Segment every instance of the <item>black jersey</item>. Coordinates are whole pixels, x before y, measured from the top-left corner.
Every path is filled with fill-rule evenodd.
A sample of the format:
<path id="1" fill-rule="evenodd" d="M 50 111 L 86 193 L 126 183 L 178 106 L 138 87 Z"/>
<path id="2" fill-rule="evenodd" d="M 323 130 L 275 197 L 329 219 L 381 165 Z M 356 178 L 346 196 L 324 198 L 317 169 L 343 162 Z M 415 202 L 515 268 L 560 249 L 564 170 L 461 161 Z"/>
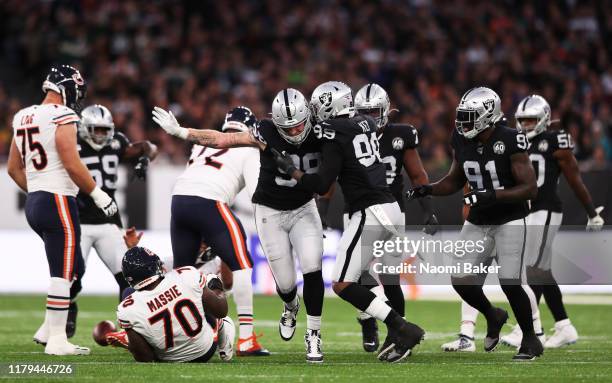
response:
<path id="1" fill-rule="evenodd" d="M 313 130 L 314 135 L 322 140 L 322 168 L 318 175 L 306 175 L 301 178 L 300 183 L 311 190 L 322 191 L 330 186 L 336 178 L 342 189 L 349 214 L 376 204 L 388 203 L 396 201 L 387 186 L 386 177 L 386 168 L 380 157 L 378 140 L 376 134 L 376 124 L 370 117 L 359 115 L 352 118 L 342 118 L 332 119 L 315 126 Z"/>
<path id="2" fill-rule="evenodd" d="M 399 202 L 403 201 L 403 193 L 404 185 L 402 172 L 405 151 L 411 149 L 416 149 L 419 143 L 417 130 L 412 125 L 404 124 L 389 124 L 382 130 L 382 134 L 378 134 L 378 139 L 380 147 L 380 156 L 386 167 L 386 180 L 395 199 Z M 404 204 L 400 202 L 400 208 L 404 211 Z"/>
<path id="3" fill-rule="evenodd" d="M 94 150 L 88 143 L 79 137 L 78 142 L 78 148 L 80 157 L 82 161 L 88 168 L 97 185 L 114 200 L 117 186 L 117 180 L 118 166 L 126 150 L 130 143 L 126 136 L 116 131 L 110 143 L 98 151 Z M 79 192 L 77 196 L 77 201 L 79 209 L 80 224 L 104 224 L 108 223 L 115 224 L 122 228 L 121 218 L 119 213 L 112 216 L 108 217 L 96 206 L 92 198 L 85 193 Z"/>
<path id="4" fill-rule="evenodd" d="M 562 130 L 560 131 L 545 131 L 535 137 L 530 141 L 529 156 L 535 170 L 537 178 L 538 193 L 537 198 L 531 201 L 531 211 L 546 210 L 557 212 L 562 212 L 562 203 L 558 193 L 558 184 L 560 172 L 561 171 L 557 161 L 553 155 L 557 150 L 572 150 L 574 145 L 570 134 Z"/>
<path id="5" fill-rule="evenodd" d="M 472 190 L 487 189 L 487 190 L 509 188 L 516 185 L 512 172 L 511 158 L 513 154 L 527 151 L 528 143 L 525 135 L 512 128 L 507 127 L 504 123 L 497 123 L 487 143 L 482 144 L 476 139 L 467 139 L 454 130 L 452 138 L 452 145 L 456 162 L 463 170 Z M 528 213 L 528 206 L 527 201 L 509 202 L 496 201 L 493 205 L 482 207 L 476 206 L 471 208 L 467 221 L 477 225 L 500 225 L 513 220 L 524 218 Z"/>
<path id="6" fill-rule="evenodd" d="M 255 128 L 251 129 L 251 134 L 262 143 L 266 144 L 266 149 L 260 152 L 260 172 L 257 186 L 251 201 L 277 210 L 294 210 L 305 204 L 314 196 L 313 192 L 305 189 L 299 185 L 297 181 L 279 170 L 275 161 L 271 148 L 274 148 L 280 152 L 285 152 L 291 156 L 296 167 L 306 173 L 316 173 L 319 167 L 321 155 L 320 151 L 321 143 L 311 132 L 303 143 L 299 146 L 287 142 L 280 134 L 271 120 L 261 120 Z"/>

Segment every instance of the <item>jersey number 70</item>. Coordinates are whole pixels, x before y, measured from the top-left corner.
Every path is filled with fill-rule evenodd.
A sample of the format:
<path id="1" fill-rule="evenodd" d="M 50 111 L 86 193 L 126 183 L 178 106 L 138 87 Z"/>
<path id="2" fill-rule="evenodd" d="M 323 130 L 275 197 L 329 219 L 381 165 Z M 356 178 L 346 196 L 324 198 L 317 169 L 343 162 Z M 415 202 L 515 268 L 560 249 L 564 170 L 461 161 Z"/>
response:
<path id="1" fill-rule="evenodd" d="M 190 299 L 184 299 L 179 301 L 174 305 L 173 312 L 174 316 L 187 336 L 194 337 L 201 332 L 203 325 L 203 318 L 195 304 Z M 163 320 L 164 333 L 165 335 L 165 348 L 168 349 L 174 346 L 174 336 L 172 316 L 169 309 L 167 308 L 162 311 L 154 315 L 148 319 L 151 325 Z M 195 321 L 195 327 L 193 327 L 189 320 L 186 318 L 184 309 L 188 310 Z"/>

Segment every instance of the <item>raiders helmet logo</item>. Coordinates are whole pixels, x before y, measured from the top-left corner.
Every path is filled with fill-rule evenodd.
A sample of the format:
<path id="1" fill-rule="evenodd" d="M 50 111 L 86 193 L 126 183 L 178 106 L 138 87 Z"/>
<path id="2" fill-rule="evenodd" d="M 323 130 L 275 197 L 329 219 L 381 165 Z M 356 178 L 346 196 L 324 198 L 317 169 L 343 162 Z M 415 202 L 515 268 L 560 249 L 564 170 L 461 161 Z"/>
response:
<path id="1" fill-rule="evenodd" d="M 111 149 L 115 150 L 119 150 L 121 146 L 120 142 L 116 139 L 112 139 L 110 143 L 110 145 Z"/>
<path id="2" fill-rule="evenodd" d="M 549 145 L 547 141 L 548 140 L 542 140 L 538 145 L 538 150 L 541 152 L 546 152 L 548 149 Z"/>
<path id="3" fill-rule="evenodd" d="M 494 100 L 492 99 L 490 99 L 483 102 L 483 105 L 486 111 L 492 111 L 494 107 Z"/>
<path id="4" fill-rule="evenodd" d="M 400 137 L 395 137 L 392 141 L 392 145 L 393 149 L 397 150 L 401 150 L 403 148 L 404 144 L 404 140 Z"/>
<path id="5" fill-rule="evenodd" d="M 494 153 L 500 155 L 504 153 L 505 151 L 505 145 L 502 141 L 498 141 L 494 143 L 493 148 Z"/>
<path id="6" fill-rule="evenodd" d="M 327 106 L 331 105 L 332 99 L 332 93 L 330 92 L 326 92 L 319 95 L 319 100 L 323 106 L 327 107 Z"/>

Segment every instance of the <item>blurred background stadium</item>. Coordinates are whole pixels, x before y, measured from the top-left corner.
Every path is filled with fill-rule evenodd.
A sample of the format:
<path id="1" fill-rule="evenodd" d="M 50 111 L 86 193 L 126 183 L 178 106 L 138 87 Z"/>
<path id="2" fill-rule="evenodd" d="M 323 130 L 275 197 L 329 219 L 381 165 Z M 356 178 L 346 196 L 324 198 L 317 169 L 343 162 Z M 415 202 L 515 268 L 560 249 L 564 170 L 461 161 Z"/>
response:
<path id="1" fill-rule="evenodd" d="M 368 2 L 356 1 L 115 1 L 37 1 L 5 0 L 0 3 L 0 186 L 4 202 L 0 207 L 2 241 L 18 241 L 32 247 L 44 273 L 41 244 L 28 227 L 22 212 L 24 197 L 7 177 L 4 165 L 12 136 L 11 121 L 16 110 L 42 100 L 40 85 L 50 63 L 67 62 L 79 68 L 90 85 L 86 104 L 99 103 L 110 107 L 116 126 L 134 141 L 149 139 L 159 145 L 162 153 L 151 166 L 147 183 L 128 182 L 129 167 L 123 168 L 118 198 L 126 223 L 153 231 L 147 237 L 162 249 L 168 250 L 169 201 L 172 184 L 186 162 L 190 146 L 167 135 L 150 120 L 150 111 L 155 104 L 172 110 L 185 127 L 218 129 L 228 108 L 238 105 L 250 106 L 260 119 L 267 116 L 272 98 L 282 87 L 293 86 L 308 95 L 317 84 L 329 80 L 343 80 L 355 90 L 369 82 L 377 82 L 389 91 L 393 108 L 398 109 L 391 120 L 412 123 L 419 131 L 421 144 L 419 152 L 433 181 L 450 167 L 449 135 L 454 126 L 455 109 L 462 92 L 476 85 L 486 85 L 496 90 L 502 98 L 504 111 L 511 121 L 519 99 L 536 92 L 548 99 L 559 127 L 569 130 L 576 142 L 575 154 L 597 205 L 607 205 L 603 215 L 610 222 L 612 174 L 612 8 L 607 1 L 438 1 L 416 0 Z M 459 195 L 436 201 L 442 224 L 457 224 L 461 222 Z M 561 194 L 566 204 L 565 223 L 583 225 L 587 216 L 564 183 Z M 407 222 L 420 223 L 420 212 L 416 205 Z M 248 218 L 249 203 L 243 198 L 237 207 Z M 338 201 L 330 221 L 339 227 Z M 255 254 L 260 251 L 255 238 L 250 247 Z M 330 241 L 327 253 L 333 258 L 334 243 Z"/>

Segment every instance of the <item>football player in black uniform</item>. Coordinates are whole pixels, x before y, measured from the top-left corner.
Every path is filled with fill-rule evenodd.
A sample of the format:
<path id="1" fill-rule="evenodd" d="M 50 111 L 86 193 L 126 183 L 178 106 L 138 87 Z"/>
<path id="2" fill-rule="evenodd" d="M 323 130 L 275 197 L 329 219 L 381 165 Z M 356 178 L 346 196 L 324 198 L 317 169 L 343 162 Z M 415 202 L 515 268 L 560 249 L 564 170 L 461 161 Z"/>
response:
<path id="1" fill-rule="evenodd" d="M 483 314 L 487 320 L 487 334 L 485 340 L 485 351 L 492 351 L 498 344 L 500 330 L 509 317 L 505 310 L 493 307 L 482 291 L 482 268 L 474 272 L 470 266 L 487 266 L 495 252 L 498 266 L 498 277 L 524 335 L 521 346 L 514 359 L 521 360 L 531 360 L 543 353 L 543 346 L 534 331 L 529 299 L 521 284 L 526 236 L 525 218 L 528 213 L 527 201 L 537 195 L 536 177 L 527 154 L 528 141 L 525 135 L 505 125 L 499 96 L 489 88 L 480 87 L 471 89 L 464 94 L 457 109 L 456 128 L 452 136 L 452 146 L 454 150 L 454 159 L 448 174 L 438 182 L 414 188 L 407 193 L 412 198 L 430 195 L 450 195 L 462 189 L 467 180 L 472 190 L 464 196 L 464 202 L 471 206 L 468 218 L 461 231 L 461 240 L 481 241 L 483 250 L 465 254 L 461 267 L 463 271 L 452 276 L 453 286 L 463 300 Z"/>
<path id="2" fill-rule="evenodd" d="M 333 285 L 334 292 L 360 310 L 364 311 L 387 324 L 391 340 L 381 352 L 379 357 L 390 362 L 398 362 L 410 354 L 412 348 L 421 341 L 424 331 L 416 325 L 405 321 L 401 315 L 388 304 L 365 287 L 357 283 L 363 271 L 373 259 L 373 252 L 364 249 L 369 247 L 368 241 L 386 240 L 392 238 L 402 224 L 400 209 L 387 186 L 385 166 L 380 158 L 376 123 L 369 116 L 355 115 L 351 89 L 342 82 L 333 81 L 321 84 L 313 92 L 311 99 L 311 110 L 317 124 L 313 129 L 314 134 L 322 141 L 322 163 L 317 172 L 301 171 L 288 153 L 282 153 L 283 147 L 273 149 L 279 167 L 296 181 L 298 187 L 322 195 L 326 193 L 337 179 L 342 189 L 350 218 L 341 238 L 334 268 Z M 400 290 L 388 295 L 391 299 L 401 297 L 401 304 L 393 300 L 390 305 L 403 307 L 403 296 L 399 284 L 385 286 L 385 290 Z"/>
<path id="3" fill-rule="evenodd" d="M 131 143 L 125 135 L 116 131 L 111 113 L 107 108 L 101 105 L 91 105 L 82 110 L 78 131 L 78 148 L 81 161 L 87 166 L 97 185 L 114 200 L 117 187 L 118 166 L 120 162 L 127 160 L 135 161 L 134 174 L 144 180 L 149 162 L 157 156 L 157 146 L 148 141 Z M 93 247 L 105 265 L 114 276 L 119 286 L 119 300 L 124 289 L 129 286 L 121 274 L 121 260 L 126 249 L 123 238 L 121 218 L 119 212 L 109 218 L 98 209 L 91 198 L 86 194 L 79 192 L 77 199 L 81 224 L 81 250 L 86 265 L 89 253 Z M 67 327 L 67 332 L 69 336 L 75 332 L 77 307 L 75 299 L 81 288 L 80 277 L 73 285 L 71 292 L 71 301 Z"/>
<path id="4" fill-rule="evenodd" d="M 386 167 L 386 180 L 393 195 L 398 202 L 401 210 L 405 213 L 404 194 L 404 185 L 402 173 L 402 168 L 404 168 L 413 186 L 428 184 L 429 179 L 424 169 L 417 149 L 419 142 L 418 133 L 412 125 L 404 124 L 388 123 L 390 111 L 390 102 L 387 92 L 378 84 L 370 83 L 361 88 L 355 95 L 355 108 L 358 113 L 371 116 L 376 122 L 378 129 L 377 134 L 380 156 Z M 376 319 L 364 312 L 359 312 L 357 320 L 361 324 L 363 347 L 366 352 L 374 352 L 379 348 Z M 425 214 L 425 233 L 434 234 L 437 229 L 438 221 L 433 211 L 431 195 L 418 200 Z M 383 287 L 379 285 L 369 272 L 361 274 L 360 282 L 379 296 L 384 296 Z M 399 274 L 381 276 L 384 284 L 399 284 Z M 404 317 L 404 310 L 402 306 L 397 312 Z"/>
<path id="5" fill-rule="evenodd" d="M 527 267 L 527 280 L 533 292 L 534 305 L 537 307 L 542 294 L 555 320 L 554 334 L 543 343 L 546 348 L 555 348 L 574 343 L 578 340 L 577 331 L 570 321 L 563 304 L 561 291 L 552 273 L 552 250 L 553 242 L 562 220 L 562 204 L 558 192 L 558 183 L 561 172 L 586 210 L 587 216 L 587 230 L 601 230 L 605 220 L 599 215 L 603 207 L 595 208 L 590 194 L 582 181 L 576 160 L 572 152 L 573 144 L 570 134 L 562 130 L 550 130 L 551 120 L 551 110 L 547 101 L 539 95 L 530 95 L 520 102 L 515 113 L 517 129 L 525 133 L 529 141 L 529 157 L 537 174 L 538 197 L 531 201 L 530 212 L 527 221 L 529 228 L 527 239 L 528 262 Z M 520 343 L 522 336 L 520 329 L 516 326 L 513 332 L 501 338 L 503 343 L 513 346 Z"/>
<path id="6" fill-rule="evenodd" d="M 282 339 L 288 341 L 295 333 L 299 301 L 293 252 L 297 255 L 304 280 L 303 295 L 307 313 L 307 321 L 305 339 L 307 362 L 323 362 L 321 346 L 321 317 L 324 293 L 324 284 L 321 271 L 323 248 L 323 229 L 316 205 L 313 191 L 304 188 L 277 166 L 271 148 L 276 148 L 286 152 L 295 166 L 307 173 L 316 172 L 319 166 L 320 152 L 320 142 L 311 133 L 310 113 L 307 100 L 299 91 L 289 88 L 279 92 L 272 103 L 272 120 L 260 120 L 256 127 L 248 132 L 224 133 L 212 130 L 199 130 L 180 127 L 172 115 L 157 107 L 154 112 L 154 120 L 170 134 L 208 147 L 225 148 L 240 146 L 254 146 L 260 149 L 260 169 L 258 183 L 252 199 L 254 204 L 256 225 L 263 250 L 270 265 L 277 287 L 277 291 L 284 303 L 283 310 L 279 324 L 279 332 Z"/>

